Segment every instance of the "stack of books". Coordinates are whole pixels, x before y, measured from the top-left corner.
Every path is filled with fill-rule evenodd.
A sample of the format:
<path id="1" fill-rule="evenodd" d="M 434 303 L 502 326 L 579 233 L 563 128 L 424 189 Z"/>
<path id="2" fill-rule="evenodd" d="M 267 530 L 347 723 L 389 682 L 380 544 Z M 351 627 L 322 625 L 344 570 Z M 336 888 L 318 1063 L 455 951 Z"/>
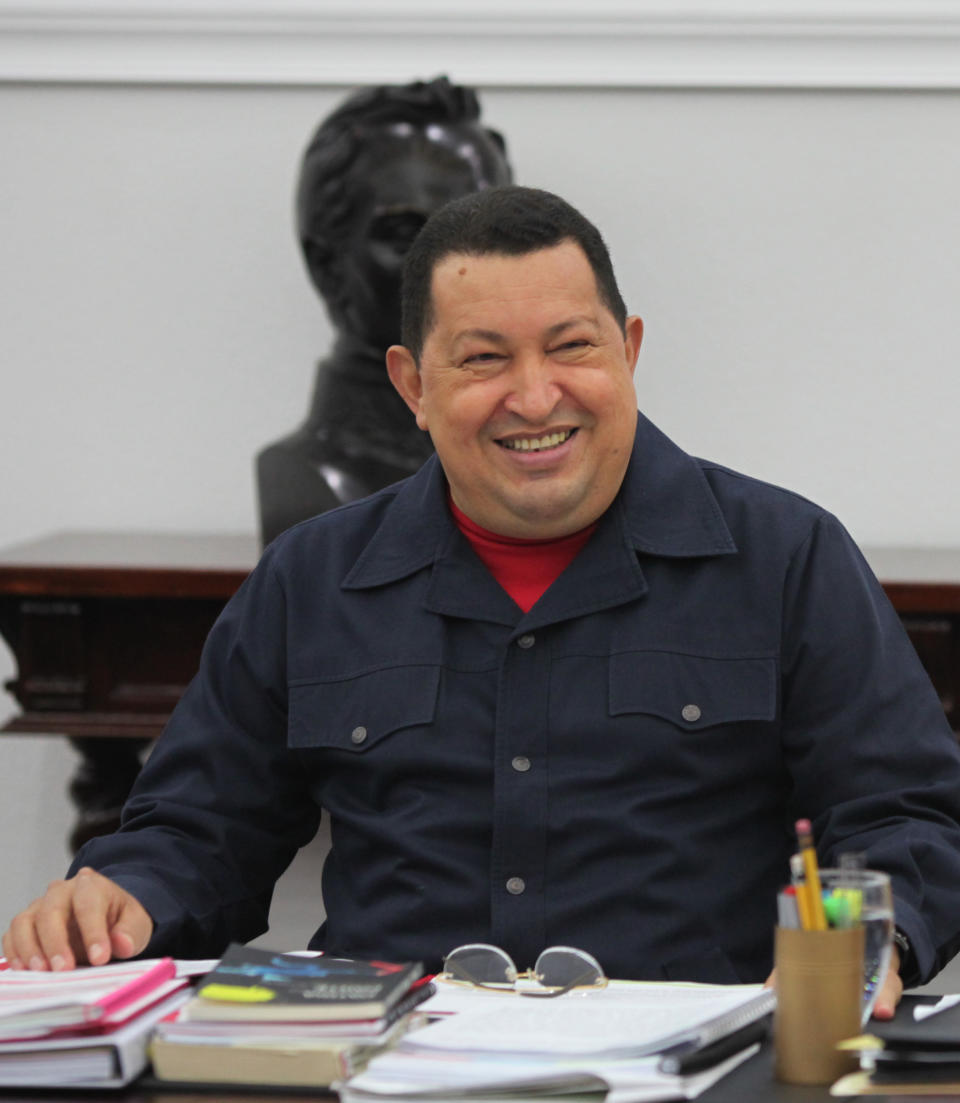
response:
<path id="1" fill-rule="evenodd" d="M 234 945 L 227 952 L 184 1006 L 159 1024 L 150 1048 L 155 1076 L 160 1080 L 209 1084 L 246 1084 L 289 1086 L 326 1086 L 362 1069 L 368 1059 L 410 1027 L 410 1012 L 433 991 L 429 984 L 419 983 L 422 965 L 348 960 L 315 955 L 283 954 Z"/>
<path id="2" fill-rule="evenodd" d="M 960 1097 L 960 995 L 934 996 L 904 995 L 892 1022 L 871 1021 L 868 1027 L 869 1033 L 843 1043 L 844 1048 L 860 1053 L 861 1069 L 838 1080 L 830 1090 L 834 1096 L 863 1096 L 876 1095 L 904 1097 L 919 1096 Z"/>
<path id="3" fill-rule="evenodd" d="M 147 1043 L 156 1023 L 187 999 L 190 973 L 205 970 L 210 963 L 201 963 L 199 971 L 168 958 L 112 964 L 57 973 L 14 970 L 0 964 L 0 1087 L 116 1087 L 129 1083 L 147 1067 Z"/>

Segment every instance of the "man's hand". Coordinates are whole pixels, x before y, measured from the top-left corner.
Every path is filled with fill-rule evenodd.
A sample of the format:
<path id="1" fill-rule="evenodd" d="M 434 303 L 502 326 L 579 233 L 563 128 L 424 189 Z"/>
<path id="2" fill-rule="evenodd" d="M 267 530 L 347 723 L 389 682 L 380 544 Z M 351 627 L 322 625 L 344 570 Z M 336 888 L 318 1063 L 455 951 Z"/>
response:
<path id="1" fill-rule="evenodd" d="M 903 983 L 899 974 L 900 960 L 898 948 L 894 946 L 891 952 L 890 966 L 883 985 L 878 993 L 872 1016 L 879 1020 L 888 1020 L 893 1018 L 897 1006 L 903 993 Z M 765 987 L 776 987 L 776 973 L 774 969 L 765 982 Z"/>
<path id="2" fill-rule="evenodd" d="M 103 965 L 112 958 L 131 958 L 146 948 L 153 929 L 153 921 L 138 900 L 112 881 L 87 866 L 70 879 L 51 882 L 45 894 L 14 918 L 2 939 L 3 952 L 12 967 L 55 971 L 71 969 L 80 964 Z"/>

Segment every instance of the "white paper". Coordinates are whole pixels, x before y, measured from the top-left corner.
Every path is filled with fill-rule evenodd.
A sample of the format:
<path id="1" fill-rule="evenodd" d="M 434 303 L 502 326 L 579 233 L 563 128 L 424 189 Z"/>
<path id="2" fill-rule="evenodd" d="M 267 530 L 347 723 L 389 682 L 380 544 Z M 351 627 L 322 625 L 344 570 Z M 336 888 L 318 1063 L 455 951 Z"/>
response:
<path id="1" fill-rule="evenodd" d="M 474 1093 L 497 1093 L 499 1103 L 501 1097 L 548 1090 L 566 1082 L 568 1088 L 583 1079 L 583 1090 L 607 1090 L 606 1103 L 639 1103 L 646 1100 L 694 1098 L 760 1049 L 759 1043 L 709 1069 L 683 1077 L 659 1072 L 657 1056 L 634 1060 L 606 1061 L 595 1058 L 572 1059 L 515 1057 L 494 1053 L 479 1054 L 417 1053 L 397 1049 L 375 1057 L 366 1070 L 339 1087 L 341 1103 L 352 1103 L 372 1097 L 451 1099 L 468 1097 Z"/>
<path id="2" fill-rule="evenodd" d="M 914 1007 L 913 1012 L 916 1021 L 922 1021 L 940 1012 L 948 1009 L 960 1003 L 960 994 L 950 994 L 942 996 L 936 1004 L 928 1005 L 918 1005 Z"/>
<path id="3" fill-rule="evenodd" d="M 83 1026 L 83 1017 L 78 1008 L 91 1007 L 126 983 L 140 978 L 165 959 L 145 959 L 128 961 L 116 961 L 100 967 L 82 966 L 73 970 L 56 971 L 0 969 L 0 1041 L 41 1038 L 58 1029 Z M 101 1025 L 118 1025 L 185 985 L 189 976 L 209 971 L 214 962 L 184 960 L 175 962 L 176 976 L 152 988 L 142 996 L 103 1016 L 96 1016 Z"/>
<path id="4" fill-rule="evenodd" d="M 67 999 L 87 1000 L 112 991 L 126 980 L 139 977 L 150 968 L 158 964 L 161 958 L 123 963 L 118 962 L 99 967 L 86 966 L 61 972 L 3 969 L 0 973 L 0 1014 L 17 1011 L 28 1004 L 59 1003 Z"/>

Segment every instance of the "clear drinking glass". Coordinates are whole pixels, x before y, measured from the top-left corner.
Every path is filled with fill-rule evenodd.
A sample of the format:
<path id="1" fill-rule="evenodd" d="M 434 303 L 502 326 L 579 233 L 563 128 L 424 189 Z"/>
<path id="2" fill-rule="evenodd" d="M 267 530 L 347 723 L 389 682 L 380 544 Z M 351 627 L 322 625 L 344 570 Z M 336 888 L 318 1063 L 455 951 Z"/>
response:
<path id="1" fill-rule="evenodd" d="M 890 961 L 894 927 L 893 901 L 889 876 L 885 873 L 873 870 L 828 868 L 820 870 L 820 879 L 824 894 L 824 904 L 832 926 L 834 917 L 840 918 L 836 925 L 861 923 L 864 928 L 865 939 L 862 1023 L 866 1023 L 872 1012 L 878 992 L 886 976 Z"/>

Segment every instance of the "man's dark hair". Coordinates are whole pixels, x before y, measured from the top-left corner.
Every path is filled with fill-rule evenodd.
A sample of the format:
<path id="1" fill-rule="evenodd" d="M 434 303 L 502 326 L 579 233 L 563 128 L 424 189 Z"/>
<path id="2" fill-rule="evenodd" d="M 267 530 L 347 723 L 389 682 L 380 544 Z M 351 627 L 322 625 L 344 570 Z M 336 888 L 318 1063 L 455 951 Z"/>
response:
<path id="1" fill-rule="evenodd" d="M 403 85 L 384 85 L 362 89 L 351 95 L 324 119 L 313 135 L 303 155 L 296 197 L 297 232 L 312 278 L 326 300 L 336 305 L 344 292 L 337 258 L 353 217 L 354 198 L 348 173 L 375 129 L 403 122 L 413 125 L 478 123 L 480 112 L 479 101 L 473 88 L 453 84 L 443 76 L 427 82 L 418 81 Z M 482 126 L 482 130 L 506 156 L 504 140 L 497 131 Z"/>
<path id="2" fill-rule="evenodd" d="M 547 191 L 520 186 L 508 185 L 485 189 L 452 201 L 434 213 L 414 240 L 404 264 L 402 300 L 402 340 L 419 364 L 423 344 L 434 322 L 431 288 L 433 270 L 444 257 L 455 254 L 521 256 L 570 241 L 580 245 L 595 275 L 599 297 L 624 330 L 627 312 L 614 275 L 610 254 L 597 228 L 568 202 Z"/>

